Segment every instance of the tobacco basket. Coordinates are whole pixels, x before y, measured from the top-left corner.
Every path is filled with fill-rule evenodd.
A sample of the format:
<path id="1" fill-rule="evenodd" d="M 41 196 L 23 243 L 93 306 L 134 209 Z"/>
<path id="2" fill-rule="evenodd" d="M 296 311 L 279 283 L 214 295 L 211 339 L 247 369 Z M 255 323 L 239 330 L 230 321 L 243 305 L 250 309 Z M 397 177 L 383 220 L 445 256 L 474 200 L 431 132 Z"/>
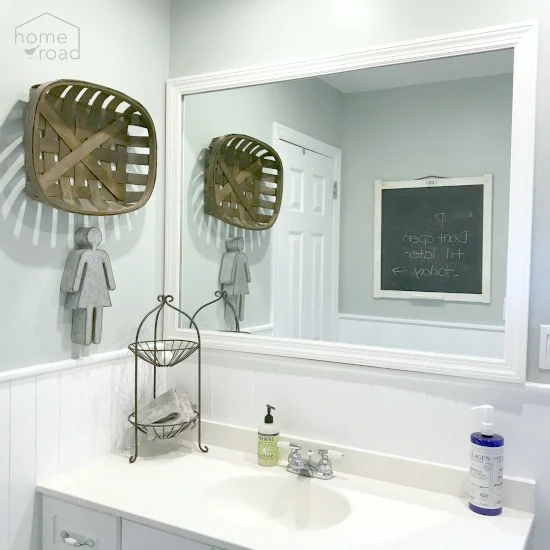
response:
<path id="1" fill-rule="evenodd" d="M 126 213 L 141 208 L 149 200 L 155 184 L 157 157 L 156 131 L 150 115 L 142 105 L 125 94 L 104 86 L 76 80 L 59 80 L 32 87 L 25 131 L 25 152 L 28 177 L 27 192 L 30 197 L 62 210 L 85 215 L 104 216 Z"/>
<path id="2" fill-rule="evenodd" d="M 283 187 L 283 168 L 281 158 L 272 147 L 252 137 L 239 134 L 230 134 L 212 139 L 207 160 L 205 175 L 205 212 L 233 226 L 251 230 L 264 230 L 272 227 L 277 219 L 281 206 Z"/>

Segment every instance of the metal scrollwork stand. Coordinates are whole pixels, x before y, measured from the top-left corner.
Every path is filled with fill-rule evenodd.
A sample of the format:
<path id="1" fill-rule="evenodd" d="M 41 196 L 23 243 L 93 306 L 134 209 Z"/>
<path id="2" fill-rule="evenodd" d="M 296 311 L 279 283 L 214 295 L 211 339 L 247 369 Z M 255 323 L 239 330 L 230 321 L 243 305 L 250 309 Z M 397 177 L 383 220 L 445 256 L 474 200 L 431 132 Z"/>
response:
<path id="1" fill-rule="evenodd" d="M 214 293 L 216 297 L 214 300 L 210 301 L 198 308 L 196 312 L 193 315 L 190 321 L 189 328 L 192 328 L 192 322 L 203 309 L 222 300 L 227 308 L 228 307 L 233 314 L 235 326 L 235 330 L 227 330 L 223 332 L 233 332 L 245 334 L 249 333 L 241 331 L 240 327 L 240 323 L 237 312 L 235 308 L 231 302 L 227 298 L 227 292 L 223 290 L 219 290 Z"/>
<path id="2" fill-rule="evenodd" d="M 138 437 L 140 432 L 146 434 L 151 431 L 157 439 L 170 439 L 198 425 L 198 448 L 204 453 L 208 452 L 208 447 L 202 444 L 201 437 L 201 341 L 200 332 L 193 318 L 172 304 L 174 298 L 170 295 L 160 295 L 158 298 L 159 304 L 145 315 L 138 327 L 134 343 L 130 344 L 129 349 L 135 354 L 135 389 L 134 396 L 135 404 L 134 411 L 129 415 L 128 420 L 134 427 L 134 454 L 129 458 L 130 463 L 134 463 L 138 457 L 139 445 Z M 198 401 L 194 417 L 186 422 L 155 424 L 145 424 L 139 422 L 138 407 L 138 360 L 141 359 L 154 367 L 153 398 L 157 397 L 157 369 L 175 366 L 191 356 L 195 351 L 198 355 Z M 165 307 L 169 307 L 188 319 L 191 327 L 195 330 L 197 340 L 172 340 L 158 339 L 160 318 Z M 154 314 L 154 340 L 140 340 L 140 334 L 145 323 Z"/>

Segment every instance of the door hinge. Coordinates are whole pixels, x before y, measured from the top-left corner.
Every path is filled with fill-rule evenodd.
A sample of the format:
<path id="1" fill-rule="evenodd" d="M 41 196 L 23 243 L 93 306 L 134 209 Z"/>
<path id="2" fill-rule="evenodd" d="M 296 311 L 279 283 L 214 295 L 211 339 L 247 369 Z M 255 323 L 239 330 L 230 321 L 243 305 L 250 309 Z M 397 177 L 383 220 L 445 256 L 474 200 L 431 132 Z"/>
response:
<path id="1" fill-rule="evenodd" d="M 338 199 L 338 181 L 334 181 L 333 188 L 333 199 L 336 200 Z"/>

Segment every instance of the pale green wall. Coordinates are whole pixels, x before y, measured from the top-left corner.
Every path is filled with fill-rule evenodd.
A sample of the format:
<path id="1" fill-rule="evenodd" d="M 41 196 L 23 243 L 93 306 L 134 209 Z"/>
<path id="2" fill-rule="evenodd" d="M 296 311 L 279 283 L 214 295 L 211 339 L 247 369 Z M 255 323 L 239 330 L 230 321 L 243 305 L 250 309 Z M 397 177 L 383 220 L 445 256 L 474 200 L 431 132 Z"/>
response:
<path id="1" fill-rule="evenodd" d="M 218 283 L 220 261 L 228 234 L 244 236 L 252 272 L 251 295 L 247 298 L 245 327 L 270 324 L 271 264 L 270 232 L 253 232 L 233 229 L 203 213 L 203 154 L 212 137 L 232 132 L 248 133 L 271 144 L 273 120 L 342 148 L 342 173 L 340 297 L 339 312 L 350 314 L 501 325 L 505 286 L 509 181 L 512 75 L 504 75 L 353 94 L 343 94 L 316 79 L 265 85 L 189 96 L 185 101 L 184 130 L 184 184 L 186 203 L 182 237 L 183 308 L 191 313 L 212 298 Z M 379 299 L 373 299 L 373 184 L 376 179 L 412 179 L 430 174 L 469 176 L 485 173 L 494 174 L 494 213 L 492 298 L 491 305 Z M 213 306 L 202 312 L 198 320 L 203 328 L 225 328 L 221 308 Z"/>
<path id="2" fill-rule="evenodd" d="M 165 80 L 168 74 L 170 5 L 166 2 L 151 2 L 147 0 L 97 0 L 92 5 L 66 0 L 51 0 L 46 3 L 36 0 L 4 3 L 0 23 L 0 72 L 2 76 L 0 95 L 0 340 L 1 348 L 0 371 L 57 361 L 99 352 L 124 349 L 134 338 L 136 327 L 144 313 L 155 304 L 157 295 L 162 291 L 163 281 L 164 109 Z M 84 220 L 26 198 L 22 140 L 24 117 L 30 86 L 61 78 L 82 79 L 118 89 L 142 102 L 150 112 L 157 128 L 159 145 L 159 165 L 156 191 L 145 207 L 127 216 L 104 218 L 106 240 L 102 246 L 110 255 L 117 286 L 112 295 L 112 307 L 104 310 L 103 343 L 85 348 L 71 344 L 71 314 L 65 310 L 60 285 L 64 264 L 69 252 L 68 235 L 71 219 L 75 228 L 83 226 Z M 14 41 L 14 27 L 47 11 L 81 27 L 81 55 L 78 61 L 54 61 L 30 59 Z"/>
<path id="3" fill-rule="evenodd" d="M 502 325 L 506 275 L 512 91 L 512 75 L 501 75 L 345 95 L 342 135 L 342 181 L 340 267 L 340 313 L 418 319 L 450 322 Z M 490 173 L 494 175 L 493 211 L 492 302 L 488 304 L 373 299 L 373 242 L 374 180 L 398 180 L 415 179 L 429 175 L 456 177 L 475 176 Z"/>
<path id="4" fill-rule="evenodd" d="M 550 103 L 547 99 L 550 95 L 550 5 L 547 0 L 463 0 L 459 1 L 423 0 L 323 0 L 321 8 L 319 0 L 211 0 L 199 2 L 195 0 L 174 0 L 172 4 L 172 35 L 170 73 L 174 77 L 246 66 L 285 62 L 361 49 L 371 46 L 530 20 L 539 20 L 539 32 L 534 214 L 533 225 L 529 338 L 528 379 L 534 382 L 550 382 L 550 374 L 538 371 L 538 349 L 539 323 L 550 323 L 550 292 L 548 288 L 548 274 L 550 270 L 550 255 L 548 241 L 550 230 L 550 155 Z M 265 22 L 260 33 L 256 24 L 243 24 L 243 12 L 248 22 L 258 21 Z"/>
<path id="5" fill-rule="evenodd" d="M 185 204 L 182 226 L 182 307 L 189 312 L 194 312 L 201 305 L 212 299 L 214 291 L 218 289 L 219 270 L 227 236 L 237 235 L 245 237 L 245 252 L 249 258 L 252 281 L 245 308 L 245 327 L 269 324 L 271 319 L 271 231 L 246 231 L 230 227 L 203 212 L 204 152 L 214 137 L 230 133 L 239 133 L 253 136 L 269 144 L 273 138 L 273 123 L 276 122 L 339 147 L 342 115 L 342 94 L 318 79 L 306 79 L 298 81 L 284 82 L 238 89 L 191 95 L 184 99 L 183 195 Z M 198 319 L 202 328 L 225 328 L 221 309 L 211 305 Z"/>

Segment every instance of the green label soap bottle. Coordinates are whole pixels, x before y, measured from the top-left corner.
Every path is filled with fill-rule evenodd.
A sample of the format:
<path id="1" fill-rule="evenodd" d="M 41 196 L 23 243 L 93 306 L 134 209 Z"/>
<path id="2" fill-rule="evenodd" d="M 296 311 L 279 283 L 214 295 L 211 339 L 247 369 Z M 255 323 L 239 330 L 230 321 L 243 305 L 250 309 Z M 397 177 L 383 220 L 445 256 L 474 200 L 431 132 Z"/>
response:
<path id="1" fill-rule="evenodd" d="M 277 444 L 279 440 L 279 430 L 274 421 L 271 411 L 276 409 L 272 405 L 267 405 L 267 414 L 264 419 L 264 423 L 261 424 L 258 429 L 258 464 L 267 467 L 276 466 L 278 462 L 278 448 Z"/>

